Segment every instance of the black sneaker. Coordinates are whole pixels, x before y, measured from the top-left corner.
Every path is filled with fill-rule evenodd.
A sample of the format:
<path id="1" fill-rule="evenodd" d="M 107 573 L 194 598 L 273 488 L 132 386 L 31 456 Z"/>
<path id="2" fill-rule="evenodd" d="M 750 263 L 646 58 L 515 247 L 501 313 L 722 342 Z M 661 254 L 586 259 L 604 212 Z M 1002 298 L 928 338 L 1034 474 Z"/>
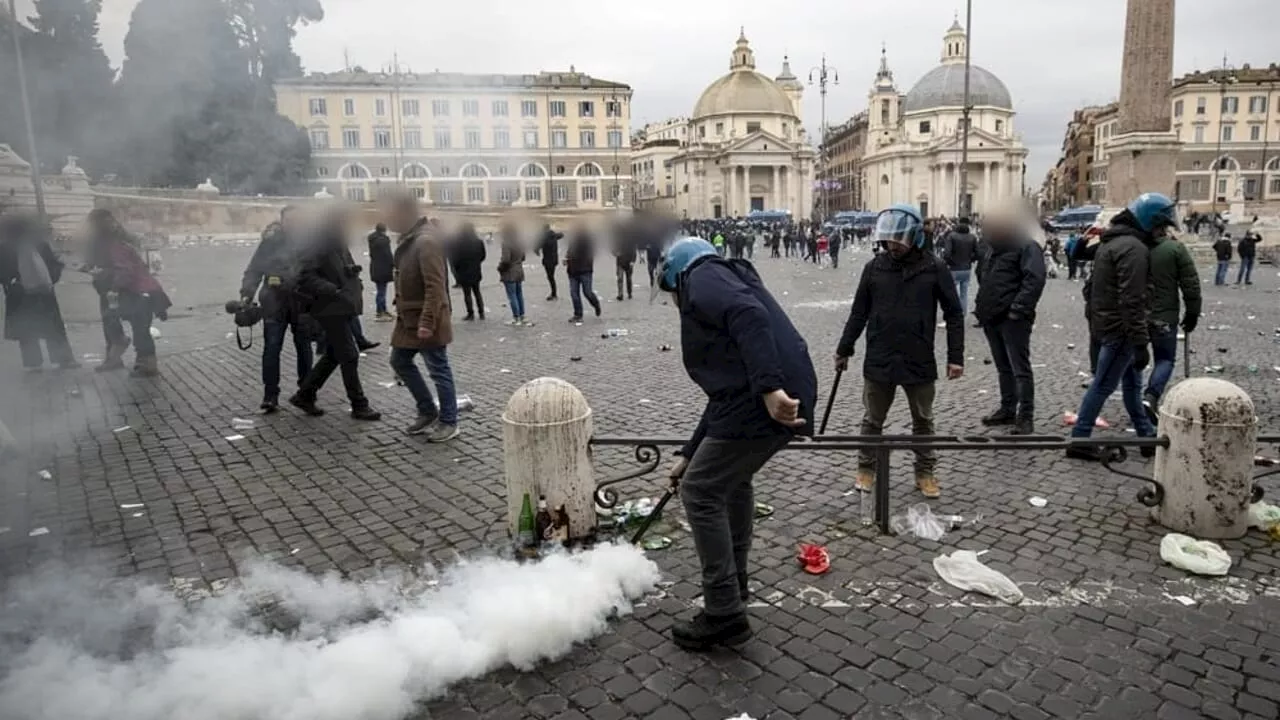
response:
<path id="1" fill-rule="evenodd" d="M 1066 458 L 1094 462 L 1099 462 L 1101 456 L 1099 451 L 1093 447 L 1086 447 L 1072 446 L 1067 448 L 1066 453 Z"/>
<path id="2" fill-rule="evenodd" d="M 1142 404 L 1147 417 L 1153 426 L 1158 426 L 1159 421 L 1159 417 L 1157 409 L 1158 405 L 1158 398 L 1148 392 L 1144 397 Z"/>
<path id="3" fill-rule="evenodd" d="M 437 418 L 433 416 L 419 415 L 417 419 L 406 429 L 406 433 L 410 435 L 418 435 L 426 433 L 435 422 Z"/>
<path id="4" fill-rule="evenodd" d="M 275 414 L 279 409 L 279 405 L 278 396 L 274 395 L 266 395 L 260 405 L 260 409 L 263 414 Z"/>
<path id="5" fill-rule="evenodd" d="M 747 603 L 750 599 L 751 596 L 748 584 L 748 577 L 746 573 L 739 573 L 737 577 L 740 594 L 740 599 L 743 603 Z"/>
<path id="6" fill-rule="evenodd" d="M 727 616 L 712 616 L 700 611 L 690 622 L 677 622 L 672 628 L 672 639 L 678 647 L 691 651 L 706 651 L 718 646 L 732 647 L 740 645 L 751 639 L 752 631 L 745 613 Z"/>
<path id="7" fill-rule="evenodd" d="M 306 414 L 313 417 L 323 416 L 325 412 L 322 408 L 318 407 L 314 398 L 308 398 L 299 393 L 290 397 L 288 401 L 290 404 L 301 410 Z"/>
<path id="8" fill-rule="evenodd" d="M 474 314 L 467 314 L 463 319 L 464 322 L 472 322 L 476 319 L 475 318 Z"/>
<path id="9" fill-rule="evenodd" d="M 621 302 L 624 298 L 621 294 L 616 297 L 616 301 Z"/>
<path id="10" fill-rule="evenodd" d="M 1015 421 L 1013 430 L 1010 431 L 1010 435 L 1021 436 L 1025 436 L 1034 435 L 1034 424 L 1032 418 L 1019 418 Z"/>
<path id="11" fill-rule="evenodd" d="M 1000 409 L 989 415 L 981 418 L 981 423 L 985 426 L 999 426 L 1014 425 L 1016 421 L 1016 414 L 1012 411 L 1004 409 Z"/>
<path id="12" fill-rule="evenodd" d="M 602 313 L 602 306 L 598 303 L 593 306 L 596 317 L 600 317 Z"/>
<path id="13" fill-rule="evenodd" d="M 357 343 L 358 349 L 363 352 L 379 347 L 382 343 L 365 340 Z"/>
<path id="14" fill-rule="evenodd" d="M 364 421 L 377 421 L 381 419 L 381 413 L 367 406 L 352 409 L 350 413 L 352 419 Z"/>
<path id="15" fill-rule="evenodd" d="M 569 323 L 573 323 L 575 324 L 584 322 L 582 316 L 572 316 L 568 321 Z"/>

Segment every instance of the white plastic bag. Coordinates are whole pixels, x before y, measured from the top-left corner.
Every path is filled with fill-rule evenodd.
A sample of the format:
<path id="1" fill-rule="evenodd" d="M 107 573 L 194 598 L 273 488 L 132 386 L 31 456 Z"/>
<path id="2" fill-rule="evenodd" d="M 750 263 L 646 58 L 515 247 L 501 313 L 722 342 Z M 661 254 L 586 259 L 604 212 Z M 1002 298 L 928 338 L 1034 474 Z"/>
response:
<path id="1" fill-rule="evenodd" d="M 1280 524 L 1280 506 L 1276 506 L 1265 502 L 1259 502 L 1250 505 L 1248 511 L 1248 518 L 1250 526 L 1259 530 L 1268 531 L 1273 527 Z"/>
<path id="2" fill-rule="evenodd" d="M 943 580 L 949 584 L 962 590 L 980 592 L 1011 604 L 1019 604 L 1025 597 L 1016 583 L 1003 574 L 986 566 L 978 560 L 977 552 L 966 550 L 957 550 L 949 555 L 941 555 L 933 560 L 935 570 Z"/>
<path id="3" fill-rule="evenodd" d="M 931 509 L 926 503 L 919 503 L 910 507 L 906 515 L 891 516 L 890 523 L 891 530 L 899 536 L 909 532 L 919 538 L 936 541 L 940 540 L 945 534 L 947 529 L 939 518 L 933 514 Z"/>
<path id="4" fill-rule="evenodd" d="M 1170 533 L 1163 537 L 1160 546 L 1160 555 L 1164 561 L 1180 569 L 1203 575 L 1223 576 L 1227 574 L 1232 562 L 1231 558 L 1222 547 L 1213 542 L 1199 540 L 1182 534 Z"/>

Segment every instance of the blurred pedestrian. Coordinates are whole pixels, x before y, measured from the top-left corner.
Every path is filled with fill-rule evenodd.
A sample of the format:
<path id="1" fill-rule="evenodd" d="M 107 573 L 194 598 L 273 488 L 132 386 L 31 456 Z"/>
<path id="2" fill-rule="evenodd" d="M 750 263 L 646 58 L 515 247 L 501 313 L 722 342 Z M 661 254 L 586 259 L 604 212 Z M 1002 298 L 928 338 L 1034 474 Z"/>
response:
<path id="1" fill-rule="evenodd" d="M 447 252 L 451 253 L 455 276 L 462 291 L 466 311 L 466 315 L 463 319 L 468 322 L 476 320 L 477 312 L 480 320 L 485 320 L 485 306 L 481 291 L 482 267 L 487 255 L 485 244 L 479 237 L 472 223 L 465 223 L 451 245 L 447 246 Z"/>
<path id="2" fill-rule="evenodd" d="M 501 229 L 501 255 L 498 269 L 508 300 L 508 305 L 512 313 L 513 318 L 510 324 L 514 326 L 522 326 L 526 324 L 523 284 L 525 277 L 523 265 L 525 254 L 520 244 L 518 231 L 515 226 L 508 224 Z"/>
<path id="3" fill-rule="evenodd" d="M 385 224 L 379 222 L 367 239 L 370 262 L 370 279 L 375 285 L 376 321 L 381 322 L 389 322 L 395 318 L 387 310 L 387 285 L 392 282 L 394 268 L 390 238 L 387 234 Z"/>
<path id="4" fill-rule="evenodd" d="M 37 219 L 28 214 L 0 215 L 0 284 L 5 296 L 5 320 L 4 339 L 18 342 L 24 368 L 30 371 L 40 371 L 44 364 L 44 349 L 48 349 L 48 360 L 64 370 L 79 367 L 70 347 L 55 290 L 65 267 L 49 244 L 47 230 L 41 228 Z"/>
<path id="5" fill-rule="evenodd" d="M 131 342 L 122 324 L 128 322 L 133 334 L 132 341 L 136 355 L 133 375 L 143 377 L 159 375 L 155 343 L 151 333 L 153 318 L 167 319 L 167 311 L 171 303 L 138 251 L 138 242 L 125 230 L 108 210 L 99 207 L 88 214 L 89 236 L 88 263 L 93 275 L 93 287 L 98 291 L 104 334 L 107 344 L 106 358 L 95 370 L 103 372 L 124 368 L 123 357 Z"/>

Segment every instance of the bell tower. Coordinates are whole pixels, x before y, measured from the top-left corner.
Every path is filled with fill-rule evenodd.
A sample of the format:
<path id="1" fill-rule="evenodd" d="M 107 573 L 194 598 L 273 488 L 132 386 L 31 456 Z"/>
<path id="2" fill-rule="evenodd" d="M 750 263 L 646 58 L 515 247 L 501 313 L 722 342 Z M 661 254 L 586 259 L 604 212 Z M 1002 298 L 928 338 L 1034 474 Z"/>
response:
<path id="1" fill-rule="evenodd" d="M 893 74 L 888 65 L 886 48 L 882 45 L 880 65 L 875 77 L 874 83 L 868 97 L 868 141 L 874 140 L 877 145 L 887 144 L 897 138 L 897 130 L 900 124 L 900 97 Z"/>

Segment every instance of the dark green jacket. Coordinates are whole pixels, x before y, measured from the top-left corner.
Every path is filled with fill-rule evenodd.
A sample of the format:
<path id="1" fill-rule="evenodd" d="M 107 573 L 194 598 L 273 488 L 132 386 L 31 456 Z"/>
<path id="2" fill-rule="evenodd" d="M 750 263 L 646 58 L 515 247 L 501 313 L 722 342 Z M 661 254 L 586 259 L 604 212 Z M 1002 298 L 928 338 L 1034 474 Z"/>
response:
<path id="1" fill-rule="evenodd" d="M 1179 325 L 1181 305 L 1186 304 L 1185 317 L 1200 317 L 1202 306 L 1200 279 L 1192 256 L 1184 244 L 1174 239 L 1165 238 L 1149 250 L 1149 269 L 1151 301 L 1149 318 L 1151 323 L 1163 323 L 1170 327 Z"/>

